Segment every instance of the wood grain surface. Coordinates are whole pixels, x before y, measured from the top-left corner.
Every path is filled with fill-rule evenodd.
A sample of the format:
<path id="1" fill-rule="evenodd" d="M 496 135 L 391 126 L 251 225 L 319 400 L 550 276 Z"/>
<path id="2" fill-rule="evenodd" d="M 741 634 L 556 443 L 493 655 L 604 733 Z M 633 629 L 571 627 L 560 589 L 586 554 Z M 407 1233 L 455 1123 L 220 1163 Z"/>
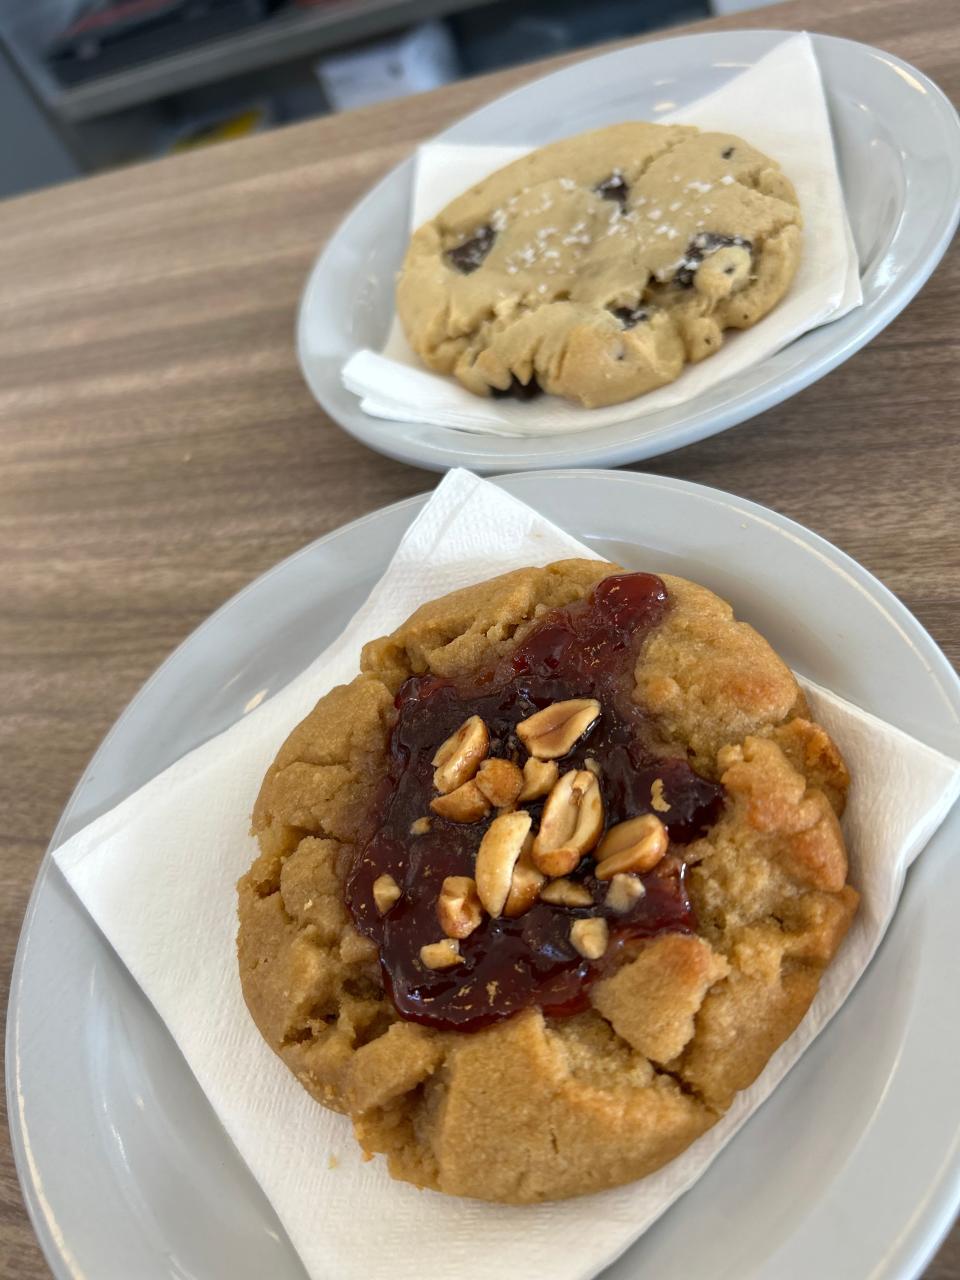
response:
<path id="1" fill-rule="evenodd" d="M 292 337 L 299 292 L 313 257 L 352 203 L 420 140 L 543 67 L 518 68 L 404 101 L 318 121 L 84 181 L 0 205 L 0 1002 L 3 1009 L 19 927 L 35 872 L 61 810 L 99 740 L 147 676 L 204 617 L 258 574 L 319 535 L 378 506 L 433 487 L 436 476 L 381 458 L 342 433 L 313 403 L 297 372 Z M 855 358 L 784 405 L 731 431 L 642 465 L 643 469 L 729 489 L 800 520 L 860 560 L 906 602 L 956 663 L 960 653 L 960 540 L 956 533 L 960 484 L 960 258 L 953 252 L 907 311 Z M 913 62 L 960 100 L 960 9 L 955 0 L 798 0 L 767 10 L 700 26 L 806 28 L 868 41 Z M 26 1219 L 4 1130 L 0 1161 L 0 1276 L 29 1280 L 49 1275 Z M 928 1280 L 960 1280 L 960 1230 L 957 1226 L 926 1273 Z"/>

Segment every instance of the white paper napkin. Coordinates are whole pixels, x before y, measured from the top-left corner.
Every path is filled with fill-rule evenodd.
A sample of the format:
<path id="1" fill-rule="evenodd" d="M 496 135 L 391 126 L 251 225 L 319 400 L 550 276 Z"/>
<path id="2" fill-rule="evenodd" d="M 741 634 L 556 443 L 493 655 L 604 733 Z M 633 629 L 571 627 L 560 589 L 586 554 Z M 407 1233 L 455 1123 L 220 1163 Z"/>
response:
<path id="1" fill-rule="evenodd" d="M 345 365 L 342 376 L 347 388 L 362 398 L 361 407 L 372 416 L 409 422 L 422 422 L 474 432 L 517 436 L 563 433 L 605 426 L 680 405 L 777 351 L 807 331 L 847 313 L 862 302 L 858 262 L 840 184 L 822 83 L 811 41 L 806 34 L 789 37 L 727 85 L 683 109 L 656 116 L 659 123 L 689 123 L 704 129 L 736 133 L 778 161 L 797 189 L 804 220 L 801 264 L 788 294 L 769 316 L 750 330 L 728 334 L 718 354 L 686 370 L 676 382 L 627 403 L 588 411 L 554 397 L 522 403 L 474 397 L 454 381 L 424 370 L 413 353 L 395 316 L 384 352 L 358 351 Z M 526 152 L 527 148 L 484 146 L 472 147 L 433 143 L 419 149 L 410 229 L 419 226 L 467 187 Z"/>
<path id="2" fill-rule="evenodd" d="M 592 553 L 522 503 L 464 471 L 449 473 L 405 536 L 386 574 L 338 640 L 294 681 L 222 734 L 193 751 L 59 848 L 54 857 L 73 887 L 167 1024 L 233 1142 L 263 1187 L 314 1280 L 423 1279 L 488 1280 L 493 1270 L 508 1276 L 550 1275 L 551 1280 L 585 1280 L 615 1258 L 691 1185 L 837 1010 L 862 972 L 892 916 L 906 868 L 945 816 L 960 790 L 960 765 L 821 689 L 807 685 L 815 714 L 837 740 L 850 764 L 855 781 L 844 823 L 851 854 L 851 879 L 863 894 L 862 908 L 806 1019 L 722 1122 L 658 1174 L 617 1190 L 562 1204 L 514 1208 L 453 1199 L 391 1181 L 381 1160 L 362 1162 L 347 1120 L 317 1105 L 261 1040 L 243 1005 L 235 961 L 235 882 L 256 854 L 247 822 L 262 777 L 284 737 L 328 688 L 355 675 L 361 643 L 393 629 L 423 600 L 511 568 Z"/>

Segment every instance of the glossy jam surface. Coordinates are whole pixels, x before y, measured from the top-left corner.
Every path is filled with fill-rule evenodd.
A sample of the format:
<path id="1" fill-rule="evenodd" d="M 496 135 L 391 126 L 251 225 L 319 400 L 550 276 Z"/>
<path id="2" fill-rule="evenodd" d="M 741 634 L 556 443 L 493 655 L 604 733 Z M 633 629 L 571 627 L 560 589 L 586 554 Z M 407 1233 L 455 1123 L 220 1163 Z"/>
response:
<path id="1" fill-rule="evenodd" d="M 443 937 L 436 914 L 437 897 L 446 875 L 473 875 L 476 852 L 490 820 L 462 825 L 432 815 L 429 832 L 411 836 L 411 824 L 428 813 L 434 795 L 432 757 L 438 746 L 471 715 L 479 715 L 490 729 L 490 754 L 524 762 L 526 755 L 514 732 L 517 723 L 550 703 L 584 695 L 598 698 L 602 709 L 600 721 L 559 764 L 561 773 L 594 760 L 599 767 L 607 826 L 652 810 L 652 786 L 659 779 L 668 809 L 660 812 L 675 847 L 698 837 L 717 819 L 723 802 L 722 788 L 696 774 L 683 758 L 667 758 L 655 741 L 653 726 L 631 699 L 635 655 L 647 632 L 660 622 L 670 605 L 662 581 L 651 574 L 628 574 L 604 579 L 587 599 L 544 616 L 507 663 L 469 684 L 433 677 L 408 679 L 397 696 L 398 719 L 390 741 L 390 769 L 371 819 L 369 837 L 355 860 L 347 885 L 347 902 L 359 930 L 376 941 L 387 987 L 401 1017 L 440 1028 L 472 1031 L 536 1003 L 554 1015 L 570 1014 L 586 1007 L 586 986 L 632 942 L 665 931 L 692 931 L 695 921 L 684 884 L 684 865 L 676 847 L 644 881 L 646 892 L 627 913 L 617 915 L 603 906 L 608 886 L 595 880 L 590 856 L 571 876 L 589 889 L 594 905 L 573 909 L 539 902 L 519 919 L 489 918 L 459 944 L 463 962 L 447 969 L 429 970 L 419 960 L 420 947 Z M 595 915 L 607 917 L 611 940 L 606 955 L 596 963 L 581 958 L 568 938 L 575 919 Z M 387 915 L 381 918 L 373 902 L 372 883 L 385 872 L 393 876 L 403 894 Z M 543 801 L 529 806 L 536 827 Z"/>

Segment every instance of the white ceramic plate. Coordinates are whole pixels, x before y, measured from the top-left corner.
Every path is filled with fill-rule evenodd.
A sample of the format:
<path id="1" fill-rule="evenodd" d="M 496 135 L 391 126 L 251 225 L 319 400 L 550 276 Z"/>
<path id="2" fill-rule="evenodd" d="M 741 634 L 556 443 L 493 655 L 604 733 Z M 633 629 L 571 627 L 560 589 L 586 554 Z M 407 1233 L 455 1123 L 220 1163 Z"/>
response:
<path id="1" fill-rule="evenodd" d="M 367 416 L 339 380 L 343 363 L 359 348 L 381 349 L 393 311 L 394 280 L 406 246 L 414 163 L 411 157 L 385 177 L 341 224 L 312 270 L 301 304 L 297 336 L 299 362 L 312 394 L 336 422 L 373 449 L 406 462 L 441 471 L 460 464 L 482 474 L 562 466 L 618 465 L 691 443 L 743 421 L 783 401 L 846 360 L 890 322 L 917 293 L 942 256 L 956 228 L 960 206 L 960 124 L 952 105 L 933 83 L 912 66 L 869 46 L 816 34 L 812 36 L 825 87 L 849 215 L 860 258 L 864 305 L 840 320 L 809 333 L 775 355 L 680 406 L 587 432 L 520 439 L 476 435 L 436 426 L 385 421 Z M 684 36 L 632 47 L 575 64 L 502 97 L 444 131 L 438 138 L 452 143 L 540 145 L 571 133 L 631 118 L 657 118 L 656 100 L 668 97 L 678 108 L 717 88 L 760 58 L 790 33 L 774 31 L 741 31 Z"/>
<path id="2" fill-rule="evenodd" d="M 607 1273 L 609 1280 L 810 1280 L 897 1280 L 917 1274 L 953 1218 L 960 1197 L 960 1098 L 955 1087 L 960 1048 L 960 987 L 944 978 L 956 970 L 956 905 L 960 900 L 960 812 L 954 812 L 910 872 L 903 900 L 881 950 L 850 1000 L 779 1088 L 691 1191 Z M 174 1276 L 202 1280 L 303 1280 L 303 1271 L 271 1209 L 233 1148 L 163 1025 L 66 885 L 47 855 L 25 921 L 13 978 L 7 1046 L 9 1110 L 17 1166 L 31 1217 L 55 1277 L 152 1280 Z M 907 610 L 863 569 L 809 531 L 752 503 L 684 482 L 627 473 L 562 471 L 504 477 L 499 483 L 611 559 L 694 577 L 730 600 L 798 670 L 946 752 L 960 756 L 960 681 L 934 643 Z M 180 647 L 139 693 L 99 750 L 63 815 L 52 843 L 58 844 L 185 752 L 242 717 L 250 700 L 280 688 L 338 633 L 371 588 L 425 498 L 386 508 L 331 534 L 276 567 L 228 603 Z"/>

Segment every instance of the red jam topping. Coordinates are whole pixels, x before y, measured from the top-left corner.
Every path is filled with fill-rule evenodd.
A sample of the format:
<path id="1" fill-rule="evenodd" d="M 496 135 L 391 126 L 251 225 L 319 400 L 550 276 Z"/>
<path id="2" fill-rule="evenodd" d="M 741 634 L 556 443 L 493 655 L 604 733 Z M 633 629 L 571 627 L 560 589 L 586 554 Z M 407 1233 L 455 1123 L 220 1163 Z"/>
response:
<path id="1" fill-rule="evenodd" d="M 471 683 L 433 677 L 407 679 L 396 697 L 398 719 L 391 736 L 388 774 L 371 818 L 370 834 L 355 861 L 347 883 L 347 903 L 358 929 L 377 943 L 386 986 L 401 1017 L 442 1029 L 475 1030 L 535 1004 L 558 1017 L 587 1007 L 587 985 L 632 943 L 666 931 L 692 931 L 697 923 L 684 884 L 685 868 L 677 848 L 705 833 L 718 816 L 723 802 L 723 788 L 704 778 L 658 743 L 655 725 L 632 700 L 634 660 L 641 644 L 670 608 L 666 590 L 658 576 L 637 573 L 608 577 L 586 599 L 545 615 L 505 663 Z M 672 843 L 670 853 L 643 881 L 646 893 L 619 915 L 604 905 L 608 884 L 595 880 L 593 857 L 585 857 L 569 878 L 587 887 L 593 905 L 569 909 L 539 901 L 518 919 L 484 916 L 481 925 L 460 943 L 461 962 L 448 968 L 429 970 L 420 960 L 420 948 L 443 937 L 437 915 L 437 897 L 446 876 L 473 876 L 476 853 L 490 820 L 460 824 L 431 814 L 434 751 L 470 716 L 480 715 L 490 732 L 490 754 L 523 763 L 527 756 L 515 732 L 516 724 L 551 703 L 579 697 L 598 698 L 602 711 L 599 721 L 559 763 L 561 774 L 592 759 L 598 765 L 607 827 L 653 810 L 653 783 L 659 779 L 658 806 Z M 586 961 L 569 940 L 574 920 L 600 915 L 608 921 L 610 943 L 601 961 Z M 389 873 L 402 891 L 399 900 L 381 917 L 372 897 L 375 879 Z M 414 837 L 410 825 L 429 814 L 430 830 Z M 528 804 L 536 828 L 544 801 Z"/>

